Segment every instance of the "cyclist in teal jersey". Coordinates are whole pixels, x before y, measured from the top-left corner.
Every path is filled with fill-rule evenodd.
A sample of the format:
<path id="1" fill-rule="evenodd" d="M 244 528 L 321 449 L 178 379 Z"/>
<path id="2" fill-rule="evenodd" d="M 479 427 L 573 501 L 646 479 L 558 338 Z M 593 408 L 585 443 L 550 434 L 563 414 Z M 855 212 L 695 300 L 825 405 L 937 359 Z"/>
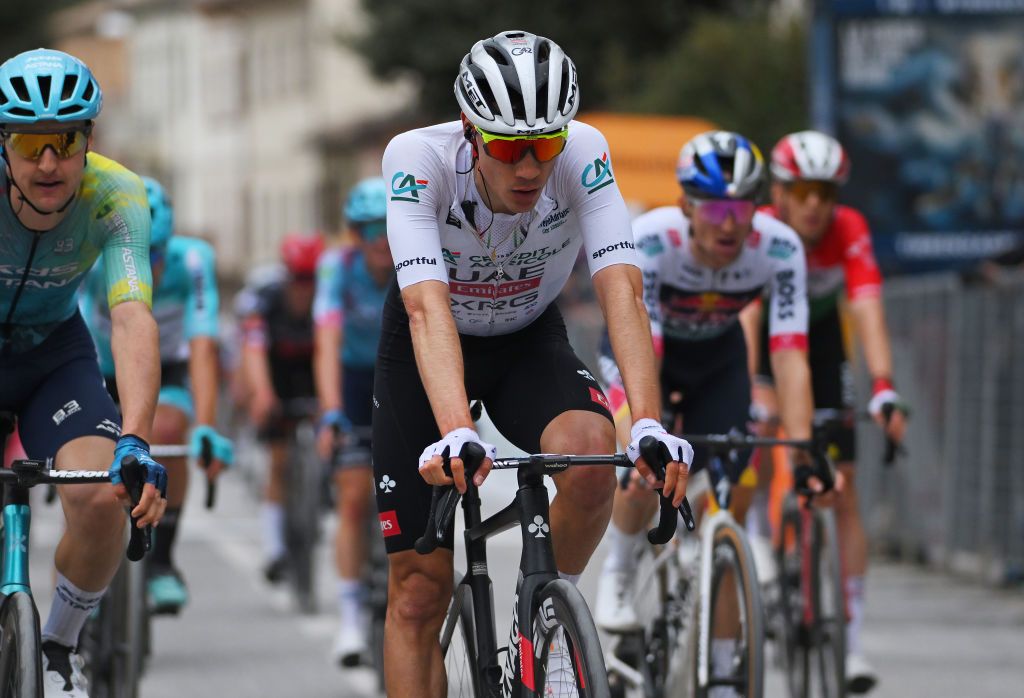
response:
<path id="1" fill-rule="evenodd" d="M 116 496 L 128 500 L 120 474 L 121 459 L 132 455 L 147 468 L 147 481 L 141 500 L 133 511 L 142 526 L 159 522 L 165 508 L 166 471 L 148 455 L 159 381 L 158 331 L 151 312 L 151 273 L 148 255 L 150 221 L 142 180 L 117 163 L 90 151 L 92 126 L 102 104 L 101 90 L 87 67 L 78 59 L 56 50 L 38 49 L 20 54 L 0 65 L 0 140 L 4 165 L 0 183 L 0 311 L 0 409 L 16 413 L 24 449 L 31 458 L 54 458 L 57 469 L 110 469 Z M 87 698 L 80 657 L 74 652 L 82 625 L 103 595 L 123 556 L 124 510 L 105 484 L 62 490 L 60 496 L 68 525 L 56 551 L 56 595 L 42 633 L 45 696 Z M 93 344 L 76 305 L 75 291 L 102 252 L 111 310 L 113 355 L 117 375 L 125 389 L 122 420 L 103 386 Z"/>
<path id="2" fill-rule="evenodd" d="M 384 179 L 378 177 L 361 180 L 348 194 L 343 217 L 357 244 L 331 250 L 322 255 L 318 263 L 316 296 L 314 302 L 314 368 L 321 413 L 318 447 L 326 460 L 335 448 L 336 435 L 341 438 L 334 464 L 338 526 L 335 537 L 335 558 L 338 577 L 338 599 L 341 622 L 332 657 L 342 666 L 356 666 L 367 648 L 364 602 L 366 594 L 361 574 L 367 557 L 365 530 L 373 484 L 370 468 L 370 440 L 367 431 L 371 425 L 374 366 L 380 334 L 381 316 L 389 284 L 394 276 L 393 261 L 386 234 L 387 193 Z"/>
<path id="3" fill-rule="evenodd" d="M 154 444 L 179 444 L 185 442 L 190 425 L 194 423 L 189 440 L 192 457 L 200 457 L 204 440 L 209 441 L 213 458 L 206 475 L 212 478 L 233 461 L 233 444 L 215 430 L 218 376 L 217 336 L 219 299 L 215 275 L 214 249 L 203 240 L 173 235 L 173 210 L 163 187 L 153 179 L 144 177 L 152 224 L 150 260 L 154 278 L 153 311 L 160 333 L 161 383 L 153 431 Z M 153 550 L 149 557 L 148 599 L 154 613 L 178 614 L 189 598 L 181 573 L 173 563 L 173 547 L 188 485 L 188 472 L 186 458 L 165 458 L 169 482 L 167 511 L 155 534 Z M 106 281 L 96 266 L 84 285 L 79 305 L 95 341 L 108 390 L 117 402 L 118 390 L 110 343 L 110 311 L 106 301 Z"/>

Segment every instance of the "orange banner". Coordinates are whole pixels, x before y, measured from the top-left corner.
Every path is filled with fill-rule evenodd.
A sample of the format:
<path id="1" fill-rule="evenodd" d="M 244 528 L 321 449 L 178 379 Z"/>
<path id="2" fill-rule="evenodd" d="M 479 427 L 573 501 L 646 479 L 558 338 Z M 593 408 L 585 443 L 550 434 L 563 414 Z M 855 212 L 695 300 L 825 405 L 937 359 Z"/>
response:
<path id="1" fill-rule="evenodd" d="M 684 143 L 697 134 L 715 128 L 711 122 L 695 117 L 659 116 L 594 112 L 580 115 L 578 119 L 599 129 L 608 140 L 615 179 L 627 203 L 641 211 L 658 206 L 676 204 L 679 198 L 680 189 L 674 173 L 679 152 Z"/>

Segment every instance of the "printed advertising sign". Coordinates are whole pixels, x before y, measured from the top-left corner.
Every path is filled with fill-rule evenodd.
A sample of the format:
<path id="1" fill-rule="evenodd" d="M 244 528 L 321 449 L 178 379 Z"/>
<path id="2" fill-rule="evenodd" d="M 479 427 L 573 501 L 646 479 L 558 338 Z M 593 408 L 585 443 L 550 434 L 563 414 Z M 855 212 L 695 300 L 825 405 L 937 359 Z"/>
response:
<path id="1" fill-rule="evenodd" d="M 835 129 L 853 161 L 851 180 L 843 193 L 843 201 L 861 209 L 872 225 L 878 262 L 889 272 L 910 272 L 962 266 L 1024 246 L 1024 0 L 841 0 L 832 5 L 835 66 Z"/>

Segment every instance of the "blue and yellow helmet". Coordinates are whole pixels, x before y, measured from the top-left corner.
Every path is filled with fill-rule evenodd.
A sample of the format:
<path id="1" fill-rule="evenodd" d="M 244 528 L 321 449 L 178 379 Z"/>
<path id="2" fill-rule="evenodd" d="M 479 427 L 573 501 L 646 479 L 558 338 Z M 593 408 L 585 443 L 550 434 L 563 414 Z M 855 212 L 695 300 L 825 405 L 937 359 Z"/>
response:
<path id="1" fill-rule="evenodd" d="M 88 67 L 81 61 L 61 51 L 49 49 L 36 49 L 16 55 L 0 65 L 0 126 L 8 124 L 26 124 L 41 121 L 74 122 L 94 119 L 100 112 L 102 105 L 102 91 Z"/>
<path id="2" fill-rule="evenodd" d="M 763 156 L 756 145 L 738 133 L 726 131 L 709 131 L 697 135 L 685 144 L 681 150 L 677 168 L 677 179 L 688 196 L 700 199 L 754 199 L 757 195 L 764 170 Z"/>

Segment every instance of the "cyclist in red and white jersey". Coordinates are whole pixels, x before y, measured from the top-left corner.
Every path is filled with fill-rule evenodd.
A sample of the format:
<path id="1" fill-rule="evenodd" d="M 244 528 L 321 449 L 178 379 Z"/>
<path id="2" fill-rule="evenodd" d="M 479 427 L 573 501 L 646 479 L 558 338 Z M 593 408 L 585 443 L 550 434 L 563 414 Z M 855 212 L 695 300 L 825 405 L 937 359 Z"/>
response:
<path id="1" fill-rule="evenodd" d="M 840 143 L 828 135 L 812 130 L 790 134 L 779 141 L 772 152 L 772 205 L 763 210 L 787 223 L 799 234 L 807 250 L 808 293 L 810 308 L 809 350 L 815 406 L 819 409 L 849 409 L 853 403 L 852 385 L 839 312 L 839 302 L 844 290 L 856 334 L 862 346 L 873 385 L 868 411 L 894 441 L 901 441 L 905 427 L 905 411 L 892 383 L 891 350 L 881 297 L 882 279 L 873 254 L 869 229 L 864 216 L 854 208 L 837 204 L 839 187 L 849 178 L 850 162 Z M 864 658 L 859 636 L 863 617 L 864 578 L 867 566 L 867 544 L 858 506 L 854 475 L 854 434 L 852 415 L 846 427 L 836 434 L 839 466 L 845 481 L 845 489 L 837 495 L 836 508 L 850 616 L 847 633 L 847 688 L 854 693 L 868 692 L 876 682 L 876 674 Z M 773 413 L 773 395 L 762 383 L 756 400 Z M 888 405 L 897 408 L 887 423 L 884 414 Z M 766 372 L 769 367 L 762 359 L 760 369 Z M 759 333 L 748 331 L 748 340 Z"/>
<path id="2" fill-rule="evenodd" d="M 444 696 L 446 677 L 437 638 L 453 583 L 451 544 L 423 557 L 411 547 L 424 528 L 430 501 L 430 485 L 452 483 L 442 470 L 442 450 L 459 453 L 464 442 L 478 442 L 488 455 L 473 481 L 482 484 L 496 453 L 475 431 L 468 399 L 481 399 L 495 425 L 512 443 L 529 452 L 592 454 L 610 452 L 616 446 L 611 416 L 600 386 L 572 350 L 555 300 L 565 283 L 582 246 L 605 317 L 634 416 L 632 458 L 640 438 L 650 433 L 671 452 L 664 490 L 679 505 L 685 493 L 685 474 L 693 449 L 662 429 L 653 348 L 627 210 L 616 184 L 606 140 L 596 129 L 574 120 L 579 98 L 575 65 L 552 40 L 521 31 L 508 31 L 476 43 L 463 59 L 454 88 L 463 119 L 408 132 L 393 138 L 383 157 L 383 176 L 390 186 L 386 223 L 397 275 L 385 303 L 374 385 L 372 456 L 381 526 L 389 554 L 389 599 L 385 637 L 386 688 L 389 696 Z M 551 507 L 551 528 L 557 565 L 563 578 L 576 581 L 602 537 L 610 515 L 615 479 L 611 469 L 577 467 L 554 477 L 559 492 Z M 548 659 L 572 668 L 563 642 L 556 642 Z M 462 460 L 453 457 L 451 467 L 457 488 L 466 488 Z M 569 674 L 558 669 L 548 671 L 549 687 Z M 636 465 L 654 479 L 642 458 Z M 575 686 L 566 686 L 564 695 L 574 695 Z"/>

